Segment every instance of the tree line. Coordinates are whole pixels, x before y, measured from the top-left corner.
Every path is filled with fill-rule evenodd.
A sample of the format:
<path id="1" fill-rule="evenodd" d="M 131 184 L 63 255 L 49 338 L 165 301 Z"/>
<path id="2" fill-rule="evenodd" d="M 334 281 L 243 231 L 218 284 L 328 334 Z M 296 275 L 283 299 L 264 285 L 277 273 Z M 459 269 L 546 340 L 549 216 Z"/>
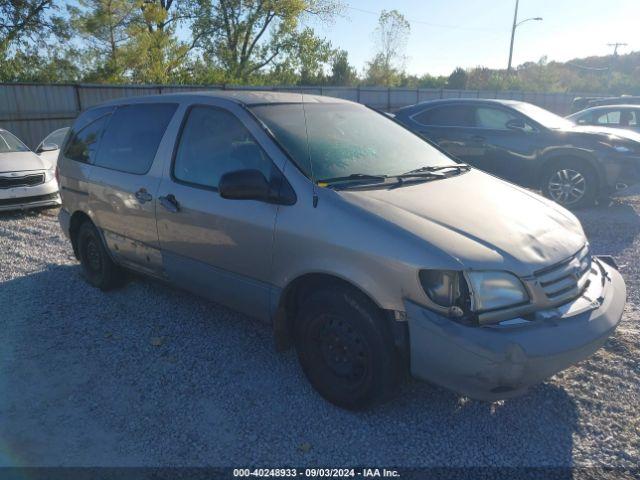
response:
<path id="1" fill-rule="evenodd" d="M 457 68 L 449 75 L 411 75 L 406 72 L 406 46 L 411 33 L 410 22 L 397 10 L 382 11 L 372 35 L 372 55 L 360 72 L 351 64 L 347 52 L 319 35 L 309 24 L 332 21 L 345 10 L 338 0 L 0 0 L 0 81 L 177 84 L 300 85 L 329 85 L 342 86 L 369 85 L 393 87 L 510 90 L 640 93 L 640 52 L 620 57 L 597 57 L 564 63 L 541 61 L 525 63 L 512 72 L 479 67 L 469 69 Z"/>

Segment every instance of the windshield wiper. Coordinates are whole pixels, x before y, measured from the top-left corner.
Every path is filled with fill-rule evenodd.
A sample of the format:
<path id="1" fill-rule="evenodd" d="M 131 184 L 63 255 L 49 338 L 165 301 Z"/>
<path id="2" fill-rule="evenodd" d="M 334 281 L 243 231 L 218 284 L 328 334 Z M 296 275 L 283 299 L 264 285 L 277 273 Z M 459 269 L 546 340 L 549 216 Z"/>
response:
<path id="1" fill-rule="evenodd" d="M 427 166 L 425 166 L 403 173 L 400 177 L 406 176 L 410 176 L 414 174 L 425 173 L 430 173 L 437 172 L 448 169 L 455 169 L 459 172 L 468 170 L 472 167 L 466 164 L 455 164 L 453 165 Z"/>
<path id="2" fill-rule="evenodd" d="M 359 181 L 375 180 L 384 181 L 389 177 L 386 175 L 374 175 L 359 173 L 355 173 L 345 176 L 343 176 L 318 180 L 318 183 L 331 184 L 342 182 Z"/>

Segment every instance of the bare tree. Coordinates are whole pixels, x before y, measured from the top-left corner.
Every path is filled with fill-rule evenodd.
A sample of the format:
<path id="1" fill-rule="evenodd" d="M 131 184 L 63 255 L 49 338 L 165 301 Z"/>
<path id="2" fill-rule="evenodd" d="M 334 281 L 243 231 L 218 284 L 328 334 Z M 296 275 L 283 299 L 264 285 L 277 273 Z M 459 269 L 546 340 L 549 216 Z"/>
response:
<path id="1" fill-rule="evenodd" d="M 410 24 L 402 14 L 396 10 L 387 11 L 383 10 L 380 15 L 374 35 L 376 53 L 371 61 L 367 65 L 367 81 L 371 83 L 392 86 L 398 82 L 400 74 L 404 71 L 406 60 L 406 47 L 410 32 Z"/>

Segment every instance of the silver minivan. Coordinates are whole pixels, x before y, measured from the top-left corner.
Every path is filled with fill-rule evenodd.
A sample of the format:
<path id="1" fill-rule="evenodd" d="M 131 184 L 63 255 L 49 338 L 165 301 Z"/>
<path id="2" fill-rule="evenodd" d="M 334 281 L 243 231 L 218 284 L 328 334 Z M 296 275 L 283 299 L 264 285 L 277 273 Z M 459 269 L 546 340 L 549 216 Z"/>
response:
<path id="1" fill-rule="evenodd" d="M 299 94 L 245 91 L 162 95 L 120 100 L 89 109 L 80 115 L 66 139 L 58 162 L 63 207 L 59 218 L 89 283 L 104 290 L 120 285 L 125 269 L 140 272 L 204 296 L 270 323 L 278 350 L 294 345 L 306 377 L 323 397 L 344 408 L 361 408 L 390 395 L 405 372 L 474 398 L 489 400 L 511 397 L 594 353 L 607 339 L 620 321 L 626 297 L 625 283 L 611 258 L 593 256 L 582 228 L 573 214 L 549 200 L 456 161 L 387 117 L 364 106 L 339 99 Z"/>

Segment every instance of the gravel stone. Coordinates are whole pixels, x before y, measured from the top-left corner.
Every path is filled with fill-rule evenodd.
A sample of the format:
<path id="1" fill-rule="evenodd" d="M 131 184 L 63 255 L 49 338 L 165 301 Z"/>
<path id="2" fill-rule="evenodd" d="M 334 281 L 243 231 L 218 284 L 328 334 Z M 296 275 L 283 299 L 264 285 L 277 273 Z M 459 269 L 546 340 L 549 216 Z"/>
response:
<path id="1" fill-rule="evenodd" d="M 2 337 L 0 349 L 0 466 L 334 466 L 359 465 L 432 466 L 594 466 L 635 468 L 640 462 L 640 216 L 640 195 L 578 212 L 595 253 L 614 255 L 628 284 L 628 300 L 624 317 L 615 335 L 591 358 L 537 386 L 521 398 L 492 403 L 474 401 L 425 383 L 408 380 L 394 399 L 367 412 L 355 413 L 338 409 L 320 398 L 305 380 L 293 351 L 275 354 L 270 327 L 205 300 L 144 278 L 134 277 L 122 288 L 105 294 L 84 282 L 70 245 L 57 225 L 57 209 L 0 214 L 0 294 Z"/>

